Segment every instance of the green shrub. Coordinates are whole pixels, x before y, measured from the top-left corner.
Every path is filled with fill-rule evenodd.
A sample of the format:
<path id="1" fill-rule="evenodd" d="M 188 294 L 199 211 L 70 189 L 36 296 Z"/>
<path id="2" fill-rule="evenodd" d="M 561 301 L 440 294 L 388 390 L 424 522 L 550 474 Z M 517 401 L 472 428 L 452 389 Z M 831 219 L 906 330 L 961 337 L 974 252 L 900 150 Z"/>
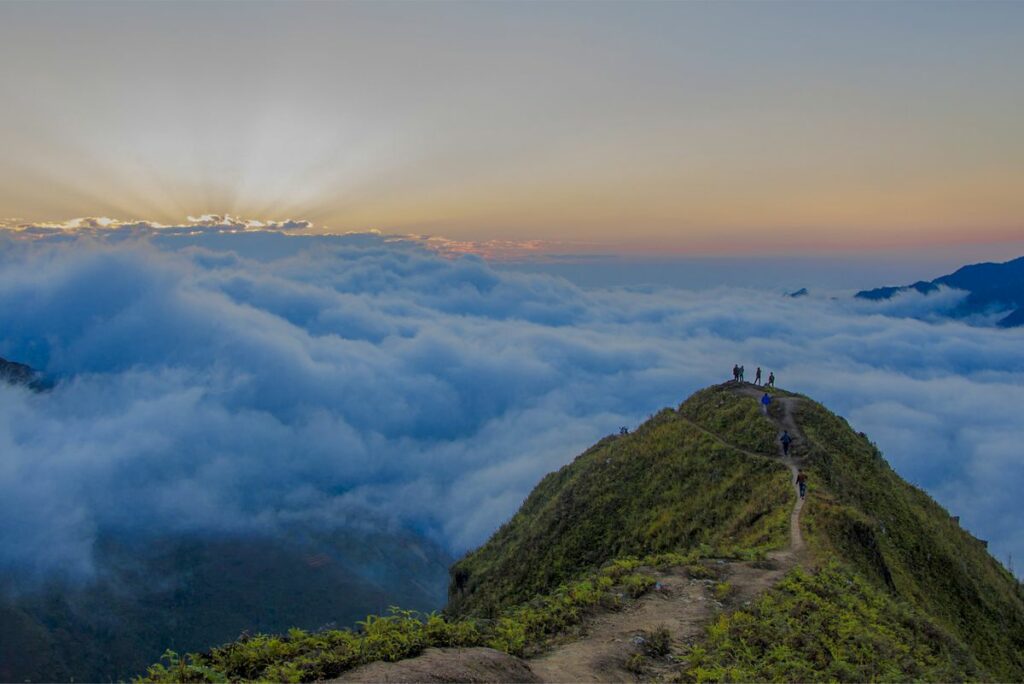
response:
<path id="1" fill-rule="evenodd" d="M 719 574 L 717 570 L 707 565 L 699 563 L 692 563 L 685 567 L 688 576 L 693 579 L 717 579 Z"/>
<path id="2" fill-rule="evenodd" d="M 662 657 L 667 655 L 671 652 L 672 646 L 672 641 L 671 634 L 666 626 L 662 625 L 652 630 L 643 634 L 643 650 L 648 656 L 655 657 Z"/>
<path id="3" fill-rule="evenodd" d="M 172 652 L 164 654 L 169 666 L 158 664 L 150 667 L 141 682 L 220 681 L 241 681 L 264 680 L 294 682 L 327 679 L 365 663 L 382 660 L 393 661 L 413 656 L 429 646 L 474 645 L 481 641 L 475 623 L 467 621 L 457 624 L 448 623 L 438 615 L 421 616 L 415 612 L 392 608 L 388 616 L 370 616 L 359 624 L 359 631 L 331 630 L 313 633 L 293 628 L 284 636 L 268 635 L 247 636 L 204 653 L 180 657 Z"/>
<path id="4" fill-rule="evenodd" d="M 684 680 L 700 682 L 709 681 L 961 681 L 985 676 L 966 648 L 932 623 L 845 568 L 832 564 L 813 575 L 797 568 L 773 590 L 761 596 L 748 608 L 720 615 L 707 629 L 704 641 L 681 654 Z"/>
<path id="5" fill-rule="evenodd" d="M 633 653 L 627 657 L 624 666 L 626 670 L 638 676 L 642 675 L 646 669 L 646 657 L 641 653 Z"/>
<path id="6" fill-rule="evenodd" d="M 375 661 L 395 661 L 415 656 L 428 647 L 454 647 L 487 646 L 518 656 L 528 655 L 552 637 L 582 622 L 594 607 L 620 607 L 619 590 L 635 598 L 646 592 L 655 582 L 650 576 L 629 571 L 640 567 L 637 559 L 628 557 L 611 562 L 603 569 L 511 609 L 494 621 L 484 624 L 468 618 L 450 620 L 436 612 L 426 615 L 393 607 L 387 616 L 369 616 L 358 624 L 358 630 L 330 630 L 314 633 L 292 628 L 286 635 L 262 635 L 248 636 L 205 653 L 180 656 L 171 650 L 165 653 L 161 663 L 151 666 L 139 682 L 208 682 L 265 680 L 288 682 L 306 682 L 330 679 L 349 669 Z"/>
<path id="7" fill-rule="evenodd" d="M 226 682 L 227 678 L 222 674 L 204 665 L 197 663 L 193 655 L 180 656 L 173 650 L 168 649 L 161 657 L 161 661 L 166 661 L 166 665 L 159 663 L 153 665 L 148 668 L 146 678 L 141 681 L 206 682 Z"/>
<path id="8" fill-rule="evenodd" d="M 672 551 L 648 555 L 641 561 L 641 565 L 657 568 L 660 571 L 666 571 L 674 567 L 683 566 L 696 561 L 699 556 L 698 551 L 691 551 L 687 553 L 671 552 Z"/>
<path id="9" fill-rule="evenodd" d="M 636 557 L 631 557 L 620 558 L 613 560 L 601 570 L 601 574 L 616 582 L 620 580 L 625 575 L 630 573 L 642 564 Z"/>
<path id="10" fill-rule="evenodd" d="M 517 656 L 523 656 L 528 642 L 526 624 L 511 618 L 501 618 L 496 624 L 493 637 L 487 643 L 489 647 Z"/>
<path id="11" fill-rule="evenodd" d="M 632 574 L 623 578 L 621 584 L 632 598 L 638 598 L 648 591 L 654 586 L 655 580 L 651 577 L 647 575 L 637 574 Z"/>

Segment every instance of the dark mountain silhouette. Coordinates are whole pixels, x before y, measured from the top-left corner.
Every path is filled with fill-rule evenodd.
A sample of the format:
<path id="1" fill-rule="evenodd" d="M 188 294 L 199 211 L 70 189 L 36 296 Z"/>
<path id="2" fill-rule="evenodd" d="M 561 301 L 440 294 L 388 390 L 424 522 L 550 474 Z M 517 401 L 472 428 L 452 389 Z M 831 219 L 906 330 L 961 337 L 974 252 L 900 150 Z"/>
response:
<path id="1" fill-rule="evenodd" d="M 29 366 L 24 364 L 0 358 L 0 382 L 17 385 L 24 385 L 38 391 L 48 388 L 49 384 L 41 374 Z"/>
<path id="2" fill-rule="evenodd" d="M 141 672 L 167 649 L 193 650 L 237 638 L 241 634 L 352 625 L 368 613 L 382 612 L 395 603 L 423 610 L 434 610 L 443 604 L 449 556 L 431 544 L 408 534 L 372 533 L 296 533 L 285 538 L 266 536 L 218 536 L 128 540 L 109 537 L 96 542 L 97 576 L 88 580 L 48 581 L 28 587 L 0 578 L 0 681 L 123 681 Z"/>
<path id="3" fill-rule="evenodd" d="M 1015 327 L 1024 324 L 1024 256 L 1004 263 L 983 263 L 965 266 L 950 274 L 928 281 L 921 281 L 906 286 L 884 287 L 858 292 L 855 297 L 870 300 L 886 300 L 901 292 L 916 291 L 926 295 L 935 292 L 942 286 L 966 291 L 968 296 L 949 314 L 954 317 L 961 317 L 998 312 L 1009 312 L 996 323 L 1002 327 Z"/>

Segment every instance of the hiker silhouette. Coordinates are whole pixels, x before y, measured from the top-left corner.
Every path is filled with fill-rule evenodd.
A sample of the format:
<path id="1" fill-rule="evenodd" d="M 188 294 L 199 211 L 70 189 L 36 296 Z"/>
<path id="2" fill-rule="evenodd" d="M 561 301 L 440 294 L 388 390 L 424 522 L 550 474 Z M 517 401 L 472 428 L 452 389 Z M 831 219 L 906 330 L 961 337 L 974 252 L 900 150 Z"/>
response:
<path id="1" fill-rule="evenodd" d="M 807 476 L 802 470 L 799 470 L 797 475 L 796 480 L 799 490 L 799 494 L 801 499 L 805 497 L 807 489 Z"/>
<path id="2" fill-rule="evenodd" d="M 789 434 L 787 430 L 783 430 L 783 434 L 780 438 L 780 442 L 782 443 L 784 455 L 788 456 L 791 443 L 792 443 L 793 439 Z"/>

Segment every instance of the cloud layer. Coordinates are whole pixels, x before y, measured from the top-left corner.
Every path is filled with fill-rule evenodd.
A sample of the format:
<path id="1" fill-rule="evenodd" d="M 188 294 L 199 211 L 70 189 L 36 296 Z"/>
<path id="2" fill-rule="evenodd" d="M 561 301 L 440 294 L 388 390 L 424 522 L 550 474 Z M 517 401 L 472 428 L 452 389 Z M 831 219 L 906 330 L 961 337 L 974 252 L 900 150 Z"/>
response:
<path id="1" fill-rule="evenodd" d="M 774 370 L 781 385 L 817 397 L 871 436 L 902 475 L 932 493 L 1001 556 L 1024 557 L 1017 493 L 1024 483 L 1024 425 L 1017 408 L 1024 405 L 1024 333 L 898 318 L 886 313 L 924 312 L 934 301 L 914 296 L 885 306 L 824 298 L 791 299 L 747 290 L 581 289 L 558 277 L 496 271 L 476 258 L 444 260 L 417 246 L 370 235 L 327 238 L 274 236 L 290 248 L 269 250 L 260 234 L 217 235 L 215 240 L 0 239 L 0 355 L 38 367 L 63 380 L 48 394 L 0 386 L 0 568 L 5 572 L 91 572 L 96 535 L 289 529 L 296 525 L 328 527 L 399 525 L 426 534 L 457 553 L 482 541 L 513 512 L 538 479 L 620 425 L 634 425 L 663 406 L 676 404 L 698 387 L 723 380 L 735 361 Z"/>

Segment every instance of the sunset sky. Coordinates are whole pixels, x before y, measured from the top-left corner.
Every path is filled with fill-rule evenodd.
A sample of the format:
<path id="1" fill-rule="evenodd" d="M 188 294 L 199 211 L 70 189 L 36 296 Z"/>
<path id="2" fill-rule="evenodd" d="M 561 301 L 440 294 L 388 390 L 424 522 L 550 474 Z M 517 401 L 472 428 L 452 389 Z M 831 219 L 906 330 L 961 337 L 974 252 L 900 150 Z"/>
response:
<path id="1" fill-rule="evenodd" d="M 281 3 L 26 3 L 0 2 L 0 218 L 28 222 L 63 221 L 88 215 L 179 224 L 187 215 L 228 214 L 262 220 L 303 219 L 332 232 L 368 230 L 445 236 L 457 240 L 544 240 L 585 250 L 693 254 L 943 249 L 959 244 L 992 246 L 1024 240 L 1024 3 Z"/>

